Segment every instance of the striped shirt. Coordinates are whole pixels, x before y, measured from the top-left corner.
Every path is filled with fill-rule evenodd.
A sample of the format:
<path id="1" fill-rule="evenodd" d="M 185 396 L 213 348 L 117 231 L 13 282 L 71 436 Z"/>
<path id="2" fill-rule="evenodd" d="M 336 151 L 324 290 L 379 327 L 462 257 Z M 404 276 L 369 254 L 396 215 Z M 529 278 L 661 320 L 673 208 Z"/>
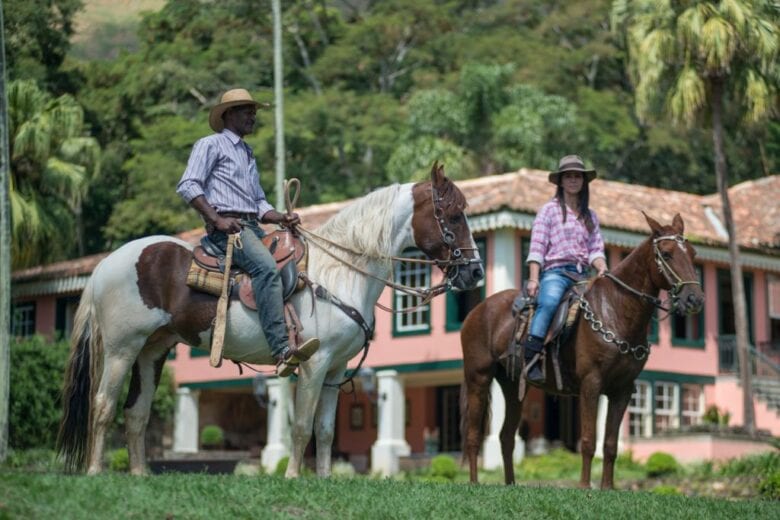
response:
<path id="1" fill-rule="evenodd" d="M 590 233 L 583 222 L 579 220 L 570 208 L 566 205 L 567 217 L 564 224 L 562 211 L 558 200 L 554 198 L 540 209 L 533 223 L 530 249 L 526 262 L 538 262 L 544 270 L 567 265 L 574 265 L 580 273 L 598 258 L 605 258 L 604 249 L 604 243 L 601 233 L 598 219 L 594 211 L 589 209 L 594 228 Z"/>
<path id="2" fill-rule="evenodd" d="M 259 173 L 252 149 L 238 135 L 225 128 L 221 133 L 214 134 L 199 140 L 194 144 L 186 169 L 177 186 L 177 191 L 188 203 L 200 195 L 204 195 L 209 204 L 219 212 L 257 213 L 259 218 L 274 207 L 267 201 L 265 193 L 259 182 Z"/>

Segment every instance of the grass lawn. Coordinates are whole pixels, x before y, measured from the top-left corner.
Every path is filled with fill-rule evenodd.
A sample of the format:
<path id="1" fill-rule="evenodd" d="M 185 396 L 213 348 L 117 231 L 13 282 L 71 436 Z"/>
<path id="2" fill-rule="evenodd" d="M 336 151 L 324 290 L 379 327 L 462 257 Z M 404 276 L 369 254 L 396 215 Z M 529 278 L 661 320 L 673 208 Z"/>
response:
<path id="1" fill-rule="evenodd" d="M 172 474 L 141 478 L 109 473 L 98 477 L 74 476 L 50 473 L 41 474 L 10 470 L 0 470 L 0 518 L 42 518 L 62 520 L 73 518 L 165 518 L 320 518 L 543 518 L 644 519 L 648 518 L 745 519 L 780 518 L 780 503 L 760 500 L 743 500 L 737 501 L 657 495 L 644 492 L 584 490 L 529 486 L 446 484 L 367 479 L 328 479 L 306 478 L 290 480 L 272 476 L 221 476 Z"/>

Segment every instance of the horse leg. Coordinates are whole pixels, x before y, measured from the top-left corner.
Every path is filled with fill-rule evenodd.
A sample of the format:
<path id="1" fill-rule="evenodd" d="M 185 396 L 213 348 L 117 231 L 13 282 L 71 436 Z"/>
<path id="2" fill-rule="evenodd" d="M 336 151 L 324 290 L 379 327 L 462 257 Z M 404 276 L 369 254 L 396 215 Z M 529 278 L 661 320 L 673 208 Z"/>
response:
<path id="1" fill-rule="evenodd" d="M 493 373 L 475 372 L 467 376 L 465 382 L 466 395 L 465 399 L 466 407 L 464 415 L 465 427 L 465 452 L 469 462 L 470 482 L 478 483 L 478 471 L 477 464 L 478 456 L 485 434 L 489 403 L 490 387 L 493 377 Z"/>
<path id="2" fill-rule="evenodd" d="M 318 406 L 315 417 L 316 439 L 316 468 L 318 477 L 327 477 L 331 475 L 332 450 L 335 428 L 335 421 L 339 390 L 338 384 L 343 377 L 346 365 L 341 365 L 337 369 L 329 371 L 322 389 Z"/>
<path id="3" fill-rule="evenodd" d="M 513 454 L 515 446 L 515 436 L 518 430 L 522 414 L 523 401 L 518 398 L 518 387 L 519 383 L 517 380 L 513 381 L 505 375 L 497 378 L 502 390 L 505 401 L 505 418 L 499 436 L 501 447 L 505 479 L 505 484 L 510 485 L 515 483 Z"/>
<path id="4" fill-rule="evenodd" d="M 599 378 L 597 374 L 588 374 L 582 381 L 580 387 L 580 397 L 581 443 L 582 462 L 581 477 L 579 484 L 581 488 L 590 488 L 591 468 L 592 460 L 595 452 L 596 422 L 599 394 L 601 386 Z"/>
<path id="5" fill-rule="evenodd" d="M 130 473 L 134 475 L 142 475 L 146 473 L 145 434 L 155 391 L 158 385 L 169 346 L 164 347 L 146 348 L 139 356 L 132 368 L 130 387 L 125 405 L 125 419 L 130 465 Z"/>
<path id="6" fill-rule="evenodd" d="M 620 425 L 624 416 L 625 411 L 631 398 L 633 388 L 629 388 L 628 390 L 609 396 L 609 402 L 605 428 L 605 436 L 603 450 L 604 456 L 601 489 L 614 489 L 614 466 L 617 453 Z"/>
<path id="7" fill-rule="evenodd" d="M 122 356 L 111 357 L 107 353 L 98 389 L 94 399 L 92 414 L 92 427 L 90 432 L 88 465 L 87 474 L 94 475 L 102 472 L 102 464 L 105 435 L 108 427 L 114 418 L 117 400 L 126 375 L 134 357 Z"/>
<path id="8" fill-rule="evenodd" d="M 285 476 L 290 479 L 300 476 L 301 467 L 304 451 L 311 437 L 314 415 L 329 365 L 331 360 L 324 355 L 320 355 L 321 349 L 308 361 L 300 364 L 298 382 L 296 388 L 294 421 L 292 425 L 292 448 Z"/>

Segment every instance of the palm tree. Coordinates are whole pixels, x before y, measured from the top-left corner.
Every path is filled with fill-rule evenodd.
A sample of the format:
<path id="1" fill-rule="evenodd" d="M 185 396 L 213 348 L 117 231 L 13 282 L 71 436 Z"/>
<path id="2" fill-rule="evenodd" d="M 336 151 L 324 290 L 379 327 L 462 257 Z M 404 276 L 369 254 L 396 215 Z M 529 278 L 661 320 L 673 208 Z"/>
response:
<path id="1" fill-rule="evenodd" d="M 98 171 L 100 149 L 96 140 L 86 134 L 82 109 L 74 99 L 67 95 L 54 98 L 31 81 L 12 81 L 8 88 L 9 110 L 9 130 L 11 157 L 10 196 L 12 219 L 12 267 L 18 268 L 61 259 L 72 253 L 84 254 L 81 215 L 82 202 L 90 181 Z"/>
<path id="2" fill-rule="evenodd" d="M 673 1 L 667 0 L 614 0 L 612 7 L 612 24 L 622 37 L 627 50 L 630 75 L 636 89 L 635 100 L 638 115 L 645 120 L 660 110 L 678 124 L 689 126 L 709 115 L 712 133 L 716 180 L 723 208 L 723 217 L 728 236 L 732 291 L 734 298 L 735 326 L 744 396 L 744 425 L 751 434 L 755 429 L 749 361 L 748 329 L 740 254 L 728 193 L 728 175 L 724 144 L 724 100 L 730 101 L 729 111 L 738 113 L 744 124 L 757 124 L 776 114 L 780 69 L 777 64 L 780 6 L 775 0 Z"/>
<path id="3" fill-rule="evenodd" d="M 10 212 L 9 191 L 8 112 L 6 92 L 6 69 L 4 21 L 2 0 L 0 0 L 0 463 L 4 462 L 7 456 L 10 379 L 10 304 L 11 298 L 10 275 Z"/>

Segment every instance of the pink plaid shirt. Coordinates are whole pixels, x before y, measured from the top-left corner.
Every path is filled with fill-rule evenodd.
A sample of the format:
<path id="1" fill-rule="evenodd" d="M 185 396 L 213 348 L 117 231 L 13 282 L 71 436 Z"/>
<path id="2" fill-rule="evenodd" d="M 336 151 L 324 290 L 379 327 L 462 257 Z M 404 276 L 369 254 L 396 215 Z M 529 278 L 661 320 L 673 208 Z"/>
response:
<path id="1" fill-rule="evenodd" d="M 595 228 L 589 233 L 584 223 L 576 217 L 573 211 L 566 206 L 567 218 L 564 224 L 561 209 L 558 200 L 554 198 L 540 209 L 533 223 L 530 249 L 526 262 L 536 262 L 540 264 L 543 271 L 565 265 L 575 265 L 580 273 L 597 258 L 605 258 L 603 238 L 600 231 L 599 221 L 594 211 L 589 210 Z"/>

